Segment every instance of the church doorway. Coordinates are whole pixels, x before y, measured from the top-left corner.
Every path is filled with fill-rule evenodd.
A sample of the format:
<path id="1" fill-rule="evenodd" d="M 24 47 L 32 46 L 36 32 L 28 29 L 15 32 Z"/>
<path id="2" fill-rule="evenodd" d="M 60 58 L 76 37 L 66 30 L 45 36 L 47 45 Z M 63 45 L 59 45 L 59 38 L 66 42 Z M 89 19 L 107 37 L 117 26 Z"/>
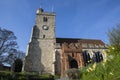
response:
<path id="1" fill-rule="evenodd" d="M 78 68 L 78 64 L 76 60 L 74 59 L 70 61 L 69 65 L 70 63 L 69 67 L 70 65 L 70 68 Z"/>

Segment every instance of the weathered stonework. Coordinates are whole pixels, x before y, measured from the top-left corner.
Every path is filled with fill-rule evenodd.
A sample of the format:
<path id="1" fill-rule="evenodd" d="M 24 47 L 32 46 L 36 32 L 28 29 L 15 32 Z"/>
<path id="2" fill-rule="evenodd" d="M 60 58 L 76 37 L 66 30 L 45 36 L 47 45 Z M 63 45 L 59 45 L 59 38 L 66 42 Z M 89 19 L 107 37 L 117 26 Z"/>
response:
<path id="1" fill-rule="evenodd" d="M 62 76 L 66 76 L 66 75 L 65 71 L 70 70 L 68 69 L 75 68 L 80 69 L 85 66 L 86 66 L 90 63 L 99 62 L 103 60 L 106 56 L 103 52 L 105 51 L 103 50 L 107 50 L 107 48 L 104 43 L 100 40 L 89 39 L 67 38 L 56 38 L 55 35 L 55 13 L 48 13 L 43 11 L 43 9 L 38 9 L 36 15 L 36 23 L 32 30 L 32 34 L 30 39 L 30 43 L 28 44 L 27 55 L 25 59 L 24 68 L 25 71 L 30 72 L 36 72 L 41 74 L 45 74 L 47 73 L 52 74 L 56 74 Z"/>
<path id="2" fill-rule="evenodd" d="M 106 56 L 103 52 L 108 49 L 106 48 L 104 43 L 100 40 L 82 39 L 66 38 L 56 38 L 56 54 L 55 58 L 56 56 L 55 69 L 55 73 L 63 77 L 66 76 L 66 71 L 72 68 L 82 69 L 81 68 L 83 67 L 88 65 L 88 64 L 93 62 L 93 64 L 96 60 L 95 53 L 99 52 L 102 56 L 104 59 Z M 89 62 L 85 62 L 85 59 L 84 52 L 88 52 L 86 54 L 88 53 L 89 54 L 88 56 L 88 60 L 86 60 L 87 61 Z M 85 46 L 81 44 L 86 44 L 86 46 Z M 90 45 L 88 44 L 92 44 L 92 48 Z M 100 61 L 103 59 L 99 60 Z M 97 45 L 99 46 L 96 46 Z M 99 59 L 99 56 L 98 57 Z"/>
<path id="3" fill-rule="evenodd" d="M 37 72 L 41 74 L 47 73 L 54 74 L 54 70 L 55 54 L 55 40 L 56 42 L 55 37 L 55 14 L 53 13 L 48 13 L 43 11 L 43 9 L 38 9 L 36 15 L 36 24 L 33 28 L 32 34 L 30 42 L 28 46 L 27 57 L 26 55 L 25 61 L 24 70 L 27 71 Z"/>

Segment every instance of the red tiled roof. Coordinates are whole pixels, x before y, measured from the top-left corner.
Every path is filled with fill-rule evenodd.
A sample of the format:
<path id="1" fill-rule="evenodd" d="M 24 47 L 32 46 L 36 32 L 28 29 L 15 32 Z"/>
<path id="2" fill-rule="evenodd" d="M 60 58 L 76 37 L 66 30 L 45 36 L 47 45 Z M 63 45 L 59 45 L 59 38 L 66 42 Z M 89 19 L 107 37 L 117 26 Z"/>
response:
<path id="1" fill-rule="evenodd" d="M 90 43 L 94 44 L 98 44 L 105 45 L 105 43 L 103 41 L 94 39 L 87 39 L 75 38 L 56 38 L 56 42 L 59 43 L 65 43 L 63 42 L 72 43 L 77 43 L 78 42 L 83 43 L 87 43 L 92 44 Z"/>

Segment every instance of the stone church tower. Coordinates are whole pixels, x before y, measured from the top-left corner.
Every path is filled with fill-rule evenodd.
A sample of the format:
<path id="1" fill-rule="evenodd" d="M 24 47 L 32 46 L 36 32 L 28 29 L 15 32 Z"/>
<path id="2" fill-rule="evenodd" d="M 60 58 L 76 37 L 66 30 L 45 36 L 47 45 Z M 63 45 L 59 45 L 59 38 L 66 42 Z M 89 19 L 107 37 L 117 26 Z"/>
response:
<path id="1" fill-rule="evenodd" d="M 55 45 L 56 41 L 55 34 L 55 13 L 51 12 L 53 13 L 49 13 L 42 11 L 44 10 L 40 8 L 40 9 L 37 10 L 36 15 L 36 23 L 34 27 L 33 26 L 32 35 L 30 41 L 29 45 L 28 43 L 27 55 L 25 59 L 25 61 L 24 70 L 30 72 L 39 72 L 41 74 L 47 73 L 54 74 L 54 70 L 55 54 Z"/>

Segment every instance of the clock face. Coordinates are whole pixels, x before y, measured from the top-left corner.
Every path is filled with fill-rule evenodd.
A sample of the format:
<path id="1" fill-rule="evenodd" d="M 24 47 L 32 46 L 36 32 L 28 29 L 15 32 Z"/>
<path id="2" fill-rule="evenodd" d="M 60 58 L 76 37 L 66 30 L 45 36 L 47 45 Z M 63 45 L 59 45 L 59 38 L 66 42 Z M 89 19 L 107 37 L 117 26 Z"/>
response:
<path id="1" fill-rule="evenodd" d="M 43 28 L 42 26 L 43 30 L 48 30 L 50 28 L 48 26 L 44 25 L 43 24 Z"/>

